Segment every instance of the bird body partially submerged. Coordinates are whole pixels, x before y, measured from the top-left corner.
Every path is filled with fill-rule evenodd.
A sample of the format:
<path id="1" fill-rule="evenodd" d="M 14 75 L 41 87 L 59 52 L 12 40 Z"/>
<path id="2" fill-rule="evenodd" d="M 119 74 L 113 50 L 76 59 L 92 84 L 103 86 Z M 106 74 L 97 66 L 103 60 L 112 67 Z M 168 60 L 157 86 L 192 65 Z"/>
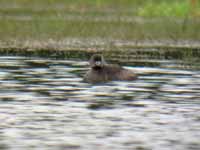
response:
<path id="1" fill-rule="evenodd" d="M 111 81 L 129 81 L 134 80 L 137 78 L 136 74 L 135 74 L 130 70 L 124 68 L 118 65 L 107 64 L 104 59 L 102 55 L 93 55 L 90 60 L 90 65 L 91 69 L 86 73 L 84 77 L 84 81 L 88 82 L 89 83 L 101 83 Z"/>

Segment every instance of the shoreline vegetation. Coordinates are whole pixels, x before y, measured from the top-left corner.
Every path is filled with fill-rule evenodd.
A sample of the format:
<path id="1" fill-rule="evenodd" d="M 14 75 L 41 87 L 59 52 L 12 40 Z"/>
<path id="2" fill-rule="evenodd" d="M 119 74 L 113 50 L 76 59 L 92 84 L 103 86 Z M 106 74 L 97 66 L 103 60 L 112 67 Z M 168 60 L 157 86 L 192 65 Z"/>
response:
<path id="1" fill-rule="evenodd" d="M 145 1 L 135 0 L 131 1 L 127 0 L 75 0 L 77 1 L 69 0 L 48 0 L 44 1 L 36 0 L 31 1 L 27 0 L 0 0 L 0 49 L 1 53 L 5 52 L 5 54 L 14 51 L 38 51 L 42 50 L 59 51 L 69 51 L 73 50 L 93 52 L 98 51 L 118 50 L 125 51 L 144 49 L 200 49 L 200 45 L 198 41 L 200 40 L 200 33 L 199 29 L 200 23 L 199 19 L 200 15 L 200 3 L 195 0 L 171 0 L 167 1 L 161 0 L 155 0 Z"/>

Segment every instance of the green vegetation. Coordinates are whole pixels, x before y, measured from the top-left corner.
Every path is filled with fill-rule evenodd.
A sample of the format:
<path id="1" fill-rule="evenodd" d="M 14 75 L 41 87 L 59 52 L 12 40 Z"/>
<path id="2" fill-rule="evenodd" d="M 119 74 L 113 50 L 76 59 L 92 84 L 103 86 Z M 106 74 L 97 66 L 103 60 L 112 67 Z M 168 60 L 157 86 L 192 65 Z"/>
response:
<path id="1" fill-rule="evenodd" d="M 137 0 L 74 0 L 47 0 L 43 1 L 39 0 L 9 0 L 9 2 L 6 0 L 0 0 L 0 12 L 5 14 L 9 14 L 15 13 L 22 14 L 27 13 L 31 14 L 36 12 L 55 13 L 60 14 L 58 13 L 73 12 L 77 12 L 84 13 L 88 12 L 93 13 L 97 12 L 118 13 L 127 14 L 129 13 L 135 16 L 147 16 L 152 17 L 159 16 L 157 17 L 164 16 L 184 17 L 187 15 L 196 16 L 200 15 L 200 3 L 196 0 L 149 0 L 145 1 Z"/>
<path id="2" fill-rule="evenodd" d="M 70 49 L 89 48 L 87 47 L 96 48 L 101 47 L 105 48 L 116 47 L 116 45 L 111 42 L 116 40 L 127 41 L 133 41 L 137 43 L 141 41 L 167 41 L 169 40 L 175 42 L 182 40 L 189 40 L 198 41 L 200 38 L 200 34 L 199 30 L 200 22 L 195 18 L 199 16 L 200 9 L 199 2 L 195 0 L 149 0 L 145 1 L 137 0 L 47 0 L 43 1 L 39 0 L 0 0 L 0 48 L 11 47 L 36 49 L 40 48 L 63 49 Z M 85 39 L 91 40 L 95 43 L 91 43 L 86 46 L 84 44 L 80 44 L 79 40 L 84 42 Z M 73 45 L 62 44 L 69 40 L 78 39 Z M 102 40 L 107 42 L 105 44 L 101 44 Z"/>
<path id="3" fill-rule="evenodd" d="M 192 2 L 192 0 L 172 1 L 157 1 L 154 4 L 155 0 L 152 0 L 147 2 L 139 9 L 138 14 L 139 16 L 158 17 L 178 17 L 195 16 L 200 15 L 200 14 L 197 13 L 200 13 L 200 6 L 197 1 L 193 0 Z"/>

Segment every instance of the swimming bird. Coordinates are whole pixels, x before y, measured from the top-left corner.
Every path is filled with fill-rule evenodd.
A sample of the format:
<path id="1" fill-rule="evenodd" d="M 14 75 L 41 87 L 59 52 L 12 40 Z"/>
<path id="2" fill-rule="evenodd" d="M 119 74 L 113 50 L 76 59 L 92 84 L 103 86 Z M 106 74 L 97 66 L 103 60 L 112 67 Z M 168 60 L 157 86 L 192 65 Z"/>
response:
<path id="1" fill-rule="evenodd" d="M 96 54 L 92 56 L 89 61 L 90 66 L 90 70 L 86 73 L 84 77 L 84 81 L 90 83 L 104 83 L 110 81 L 128 81 L 135 80 L 137 77 L 137 75 L 130 70 L 128 69 L 126 69 L 118 65 L 114 64 L 107 64 L 107 63 L 104 58 L 103 55 Z"/>

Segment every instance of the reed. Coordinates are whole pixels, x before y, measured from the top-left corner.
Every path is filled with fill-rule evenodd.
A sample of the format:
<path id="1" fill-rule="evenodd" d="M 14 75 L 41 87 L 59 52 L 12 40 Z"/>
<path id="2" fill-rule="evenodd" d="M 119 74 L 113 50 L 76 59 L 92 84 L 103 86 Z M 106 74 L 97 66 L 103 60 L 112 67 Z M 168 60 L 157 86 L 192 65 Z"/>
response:
<path id="1" fill-rule="evenodd" d="M 145 41 L 156 41 L 160 42 L 169 40 L 175 43 L 182 41 L 200 41 L 200 33 L 199 29 L 200 23 L 196 18 L 200 9 L 198 2 L 191 0 L 168 0 L 170 1 L 158 0 L 145 1 L 137 0 L 83 0 L 47 0 L 43 1 L 39 0 L 9 0 L 0 0 L 0 48 L 7 47 L 13 47 L 14 45 L 30 48 L 48 48 L 52 49 L 64 47 L 68 49 L 73 47 L 82 49 L 86 47 L 101 48 L 112 48 L 117 46 L 113 45 L 113 41 L 128 41 L 135 42 L 137 48 L 137 43 Z M 65 41 L 69 43 L 74 39 L 99 39 L 97 40 L 90 40 L 89 45 L 80 44 L 80 42 L 73 42 L 72 46 L 57 41 Z M 105 44 L 101 44 L 102 39 L 104 41 L 110 41 Z M 48 44 L 51 43 L 55 43 L 58 42 L 58 44 Z"/>

